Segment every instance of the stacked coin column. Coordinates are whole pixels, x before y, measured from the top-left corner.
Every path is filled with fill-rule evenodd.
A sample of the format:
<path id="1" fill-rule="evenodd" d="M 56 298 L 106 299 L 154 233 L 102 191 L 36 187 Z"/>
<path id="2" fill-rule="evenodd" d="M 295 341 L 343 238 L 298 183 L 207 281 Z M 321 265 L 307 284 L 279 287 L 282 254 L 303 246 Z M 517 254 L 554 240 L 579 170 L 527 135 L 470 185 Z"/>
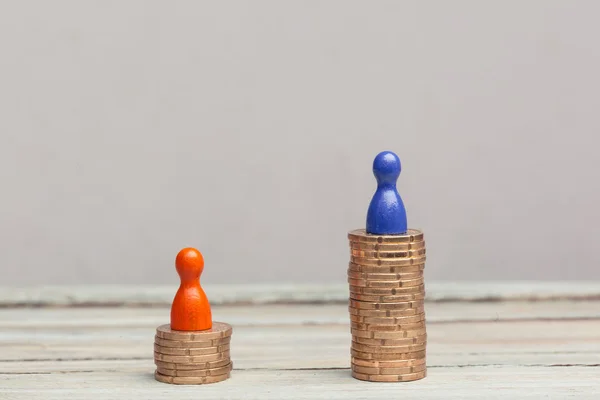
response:
<path id="1" fill-rule="evenodd" d="M 348 272 L 348 280 L 350 292 L 349 308 L 352 338 L 351 351 L 352 377 L 366 381 L 389 382 L 413 381 L 426 377 L 426 333 L 424 303 L 425 294 L 423 276 L 425 261 L 425 244 L 422 231 L 410 230 L 401 235 L 377 235 L 367 234 L 365 230 L 355 230 L 348 234 L 351 254 Z"/>
<path id="2" fill-rule="evenodd" d="M 155 372 L 155 379 L 164 383 L 179 384 L 204 384 L 220 382 L 229 378 L 233 366 L 230 357 L 230 342 L 232 334 L 232 327 L 225 323 L 213 322 L 212 328 L 204 331 L 176 331 L 171 329 L 169 325 L 162 325 L 157 328 L 154 347 L 154 357 L 157 368 Z"/>

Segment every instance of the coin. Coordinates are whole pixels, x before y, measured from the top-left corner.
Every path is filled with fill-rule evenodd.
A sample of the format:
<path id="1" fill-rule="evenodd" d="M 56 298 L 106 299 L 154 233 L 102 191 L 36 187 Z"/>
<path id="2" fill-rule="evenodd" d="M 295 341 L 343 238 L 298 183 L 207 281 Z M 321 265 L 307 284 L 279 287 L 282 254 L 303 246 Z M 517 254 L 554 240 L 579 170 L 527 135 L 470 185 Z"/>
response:
<path id="1" fill-rule="evenodd" d="M 426 368 L 426 364 L 421 364 L 419 365 L 402 367 L 390 368 L 372 367 L 368 367 L 357 365 L 352 365 L 351 370 L 362 374 L 375 375 L 402 375 L 414 373 L 424 371 Z"/>
<path id="2" fill-rule="evenodd" d="M 386 274 L 395 273 L 410 273 L 419 272 L 424 270 L 425 264 L 423 263 L 419 265 L 395 266 L 390 266 L 384 265 L 380 266 L 376 265 L 362 265 L 350 262 L 348 267 L 349 271 L 357 272 L 370 273 L 382 273 Z"/>
<path id="3" fill-rule="evenodd" d="M 377 382 L 405 382 L 418 380 L 426 377 L 426 370 L 417 373 L 402 375 L 376 375 L 372 374 L 370 375 L 357 373 L 359 372 L 352 371 L 352 376 L 357 379 L 366 381 Z"/>
<path id="4" fill-rule="evenodd" d="M 409 317 L 420 316 L 424 319 L 424 307 L 407 309 L 387 309 L 375 310 L 355 308 L 350 305 L 348 308 L 350 315 L 354 315 L 364 317 L 387 318 L 396 318 Z M 385 303 L 385 305 L 392 304 L 394 303 Z"/>
<path id="5" fill-rule="evenodd" d="M 416 257 L 404 258 L 387 258 L 389 259 L 374 258 L 356 257 L 351 255 L 349 260 L 353 263 L 365 266 L 378 266 L 397 267 L 412 266 L 424 264 L 426 260 L 426 256 L 424 255 Z"/>
<path id="6" fill-rule="evenodd" d="M 414 304 L 423 303 L 423 300 L 407 301 L 405 300 L 405 296 L 383 295 L 368 295 L 355 293 L 351 291 L 349 294 L 350 299 L 362 301 L 362 302 L 383 303 L 395 304 L 395 309 L 403 308 L 402 304 L 408 304 L 406 303 Z"/>
<path id="7" fill-rule="evenodd" d="M 424 358 L 404 360 L 388 361 L 367 360 L 359 359 L 361 358 L 351 357 L 351 365 L 382 368 L 401 368 L 409 366 L 415 366 L 422 365 L 426 364 L 426 359 Z"/>
<path id="8" fill-rule="evenodd" d="M 371 353 L 404 353 L 422 351 L 426 350 L 426 343 L 404 346 L 372 346 L 359 343 L 355 342 L 352 342 L 351 348 L 355 350 L 360 352 Z"/>
<path id="9" fill-rule="evenodd" d="M 190 377 L 195 377 L 210 376 L 226 374 L 232 370 L 232 365 L 231 363 L 224 366 L 216 368 L 210 369 L 186 370 L 177 370 L 171 369 L 157 368 L 157 371 L 161 374 L 167 376 Z"/>
<path id="10" fill-rule="evenodd" d="M 351 334 L 357 337 L 367 338 L 374 339 L 397 339 L 410 338 L 420 336 L 426 334 L 426 328 L 419 329 L 413 330 L 389 331 L 371 331 L 356 329 L 351 328 Z"/>
<path id="11" fill-rule="evenodd" d="M 416 359 L 425 357 L 425 350 L 411 352 L 401 353 L 371 353 L 361 352 L 351 349 L 351 355 L 358 358 L 370 360 L 387 361 L 397 360 L 412 359 Z"/>
<path id="12" fill-rule="evenodd" d="M 424 288 L 423 282 L 421 284 L 413 286 L 402 287 L 396 288 L 366 287 L 350 285 L 349 286 L 350 293 L 351 292 L 362 294 L 375 295 L 403 295 L 422 292 Z"/>
<path id="13" fill-rule="evenodd" d="M 183 348 L 197 348 L 214 347 L 229 344 L 231 339 L 231 336 L 219 339 L 215 339 L 204 341 L 179 341 L 163 339 L 155 335 L 155 343 L 159 345 L 164 347 Z"/>
<path id="14" fill-rule="evenodd" d="M 179 341 L 206 341 L 228 337 L 232 335 L 232 327 L 225 323 L 214 321 L 211 329 L 200 331 L 182 331 L 172 330 L 169 324 L 158 326 L 156 335 L 161 338 L 164 339 Z"/>
<path id="15" fill-rule="evenodd" d="M 385 311 L 407 311 L 397 314 L 391 314 L 388 316 L 401 316 L 414 315 L 419 312 L 423 312 L 424 308 L 423 304 L 424 304 L 423 300 L 407 301 L 401 301 L 397 303 L 389 302 L 374 302 L 364 301 L 349 299 L 349 306 L 356 309 L 372 310 Z M 405 305 L 408 303 L 412 305 L 414 311 L 408 311 L 408 306 Z"/>
<path id="16" fill-rule="evenodd" d="M 374 346 L 404 346 L 421 344 L 426 343 L 427 339 L 427 334 L 422 335 L 409 338 L 395 339 L 375 339 L 352 336 L 352 341 L 363 344 Z"/>
<path id="17" fill-rule="evenodd" d="M 405 300 L 396 296 L 394 302 L 388 302 L 387 304 L 394 304 L 394 309 L 399 310 L 424 307 L 424 300 Z M 357 294 L 351 292 L 349 296 L 350 296 L 350 301 L 355 300 L 357 297 L 365 297 L 365 296 Z M 391 296 L 370 296 L 377 298 L 377 300 L 383 299 L 385 297 L 393 297 Z M 379 303 L 371 303 L 374 304 L 386 304 L 380 301 Z M 361 302 L 363 299 L 361 298 Z"/>
<path id="18" fill-rule="evenodd" d="M 407 243 L 414 242 L 423 241 L 423 234 L 421 231 L 414 229 L 409 229 L 405 234 L 395 235 L 374 235 L 366 233 L 366 229 L 359 229 L 348 232 L 348 239 L 354 241 L 374 243 Z"/>
<path id="19" fill-rule="evenodd" d="M 172 355 L 184 355 L 188 356 L 205 355 L 219 353 L 231 350 L 229 344 L 219 346 L 215 347 L 197 348 L 182 348 L 164 347 L 154 343 L 154 351 L 161 354 Z"/>
<path id="20" fill-rule="evenodd" d="M 218 361 L 223 359 L 227 359 L 231 356 L 229 350 L 224 352 L 206 355 L 190 356 L 183 356 L 167 355 L 154 352 L 154 356 L 155 360 L 173 363 L 200 363 L 210 361 Z"/>
<path id="21" fill-rule="evenodd" d="M 422 276 L 412 279 L 390 280 L 385 280 L 381 281 L 369 279 L 356 279 L 348 278 L 349 285 L 360 287 L 383 288 L 390 288 L 388 289 L 407 287 L 419 286 L 423 284 L 424 280 Z"/>
<path id="22" fill-rule="evenodd" d="M 425 248 L 425 241 L 412 242 L 404 243 L 373 243 L 357 241 L 350 240 L 350 248 L 353 249 L 371 251 L 400 251 L 413 250 Z"/>
<path id="23" fill-rule="evenodd" d="M 349 279 L 362 280 L 385 281 L 395 281 L 407 279 L 414 279 L 418 278 L 423 277 L 423 273 L 421 269 L 421 271 L 405 273 L 386 274 L 358 272 L 347 270 L 347 275 Z M 360 284 L 355 286 L 361 286 Z"/>
<path id="24" fill-rule="evenodd" d="M 371 251 L 355 249 L 350 248 L 350 252 L 351 256 L 360 258 L 379 259 L 385 260 L 401 258 L 413 258 L 425 255 L 426 253 L 426 248 L 412 250 L 400 251 Z"/>
<path id="25" fill-rule="evenodd" d="M 365 316 L 350 314 L 350 321 L 358 323 L 367 324 L 392 325 L 400 325 L 421 322 L 425 320 L 425 315 L 421 314 L 412 316 L 398 317 L 375 317 Z"/>
<path id="26" fill-rule="evenodd" d="M 163 369 L 187 371 L 191 370 L 210 369 L 221 367 L 231 363 L 230 358 L 226 358 L 221 360 L 215 361 L 200 362 L 188 363 L 183 363 L 165 362 L 155 359 L 155 365 L 159 368 Z"/>
<path id="27" fill-rule="evenodd" d="M 230 372 L 221 375 L 207 376 L 189 377 L 167 376 L 162 374 L 157 371 L 155 373 L 155 379 L 160 382 L 174 384 L 205 384 L 214 383 L 226 380 L 230 377 Z"/>
<path id="28" fill-rule="evenodd" d="M 425 320 L 413 323 L 401 324 L 386 325 L 380 324 L 368 324 L 350 321 L 350 327 L 353 329 L 368 331 L 385 331 L 389 332 L 394 331 L 406 331 L 420 329 L 426 327 Z"/>

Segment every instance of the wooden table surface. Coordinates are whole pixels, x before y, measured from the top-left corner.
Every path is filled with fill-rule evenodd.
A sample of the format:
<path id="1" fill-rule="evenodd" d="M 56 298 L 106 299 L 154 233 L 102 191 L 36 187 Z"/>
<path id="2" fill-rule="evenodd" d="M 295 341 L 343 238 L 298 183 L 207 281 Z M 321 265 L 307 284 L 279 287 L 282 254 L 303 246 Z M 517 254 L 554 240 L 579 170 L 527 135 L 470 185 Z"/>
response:
<path id="1" fill-rule="evenodd" d="M 455 287 L 446 289 L 454 295 L 432 295 L 426 305 L 428 337 L 428 376 L 424 380 L 406 383 L 372 383 L 355 380 L 350 375 L 350 337 L 347 307 L 343 302 L 343 285 L 337 295 L 317 291 L 296 301 L 284 300 L 285 296 L 256 304 L 241 304 L 237 301 L 216 301 L 213 307 L 213 319 L 232 324 L 234 328 L 231 346 L 234 369 L 230 379 L 222 383 L 200 386 L 181 386 L 159 383 L 153 379 L 153 340 L 156 327 L 169 321 L 169 305 L 155 296 L 146 304 L 142 301 L 127 305 L 131 300 L 116 302 L 107 292 L 81 304 L 53 305 L 51 296 L 40 304 L 23 302 L 28 295 L 21 293 L 21 300 L 12 305 L 5 299 L 0 314 L 0 399 L 278 399 L 486 399 L 555 398 L 600 399 L 600 285 L 574 285 L 549 293 L 548 286 L 531 284 L 528 290 L 516 290 L 508 284 L 504 289 L 488 284 L 487 292 L 509 293 L 499 297 L 486 295 L 486 285 L 464 283 L 464 292 L 479 294 L 461 299 Z M 73 291 L 73 298 L 86 289 L 63 288 L 53 294 Z M 111 298 L 110 308 L 101 299 Z M 162 287 L 157 293 L 169 292 Z"/>

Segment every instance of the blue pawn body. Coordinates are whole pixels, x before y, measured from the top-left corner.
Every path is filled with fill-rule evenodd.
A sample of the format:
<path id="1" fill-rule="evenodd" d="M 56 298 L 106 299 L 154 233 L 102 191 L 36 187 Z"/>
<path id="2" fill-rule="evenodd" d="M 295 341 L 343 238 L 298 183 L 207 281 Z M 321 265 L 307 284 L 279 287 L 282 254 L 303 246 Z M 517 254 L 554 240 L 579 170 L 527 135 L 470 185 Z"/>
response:
<path id="1" fill-rule="evenodd" d="M 378 186 L 369 206 L 366 223 L 366 231 L 368 234 L 385 235 L 395 235 L 407 233 L 407 220 L 405 207 L 396 187 L 396 183 L 401 171 L 401 165 L 399 157 L 395 153 L 388 151 L 384 151 L 377 155 L 373 163 L 373 171 L 374 175 L 377 180 Z"/>

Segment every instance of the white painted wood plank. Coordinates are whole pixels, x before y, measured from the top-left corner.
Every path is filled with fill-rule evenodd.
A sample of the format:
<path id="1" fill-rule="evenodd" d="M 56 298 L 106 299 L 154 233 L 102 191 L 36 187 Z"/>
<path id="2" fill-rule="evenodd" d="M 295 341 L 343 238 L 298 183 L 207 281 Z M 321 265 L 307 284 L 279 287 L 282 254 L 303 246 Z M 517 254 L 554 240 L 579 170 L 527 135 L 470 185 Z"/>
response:
<path id="1" fill-rule="evenodd" d="M 89 285 L 85 286 L 58 286 L 0 287 L 0 306 L 25 305 L 33 306 L 46 305 L 56 305 L 65 306 L 99 304 L 132 305 L 170 305 L 177 289 L 176 285 Z M 600 282 L 439 282 L 426 280 L 427 301 L 476 301 L 574 299 L 600 299 Z M 349 286 L 344 282 L 328 284 L 247 284 L 233 285 L 204 283 L 204 287 L 212 304 L 242 304 L 246 303 L 261 304 L 277 302 L 305 302 L 342 302 L 347 300 Z"/>
<path id="2" fill-rule="evenodd" d="M 523 321 L 432 323 L 428 324 L 428 359 L 431 365 L 542 365 L 565 364 L 600 364 L 600 320 L 562 321 L 558 320 L 540 321 Z M 33 361 L 106 359 L 115 361 L 136 359 L 152 361 L 152 344 L 156 326 L 125 326 L 77 327 L 71 325 L 66 329 L 56 327 L 21 330 L 17 329 L 0 329 L 0 372 L 19 372 L 24 365 L 21 361 Z M 270 325 L 254 326 L 233 324 L 232 356 L 238 368 L 341 368 L 349 366 L 350 327 L 346 324 L 301 325 Z"/>
<path id="3" fill-rule="evenodd" d="M 154 327 L 169 322 L 170 308 L 163 306 L 150 308 L 27 308 L 10 308 L 0 309 L 0 330 L 18 330 L 39 328 L 54 329 L 97 327 Z M 525 302 L 516 301 L 512 302 L 470 303 L 430 303 L 426 305 L 427 322 L 434 323 L 460 321 L 499 321 L 541 319 L 600 319 L 600 302 L 588 301 L 579 301 Z M 274 325 L 346 324 L 349 318 L 346 304 L 326 304 L 312 305 L 292 304 L 288 305 L 270 304 L 268 305 L 233 306 L 212 306 L 213 318 L 237 325 Z"/>
<path id="4" fill-rule="evenodd" d="M 358 381 L 351 377 L 348 369 L 267 371 L 261 370 L 234 370 L 230 379 L 222 383 L 199 386 L 180 386 L 164 384 L 154 381 L 151 370 L 56 374 L 16 375 L 0 374 L 0 398 L 33 400 L 70 399 L 154 399 L 232 399 L 256 400 L 317 399 L 378 399 L 418 398 L 422 400 L 435 399 L 538 399 L 542 398 L 557 399 L 575 398 L 580 399 L 596 399 L 600 396 L 599 369 L 590 367 L 472 367 L 454 368 L 429 368 L 427 378 L 416 382 L 400 383 L 375 383 Z"/>

